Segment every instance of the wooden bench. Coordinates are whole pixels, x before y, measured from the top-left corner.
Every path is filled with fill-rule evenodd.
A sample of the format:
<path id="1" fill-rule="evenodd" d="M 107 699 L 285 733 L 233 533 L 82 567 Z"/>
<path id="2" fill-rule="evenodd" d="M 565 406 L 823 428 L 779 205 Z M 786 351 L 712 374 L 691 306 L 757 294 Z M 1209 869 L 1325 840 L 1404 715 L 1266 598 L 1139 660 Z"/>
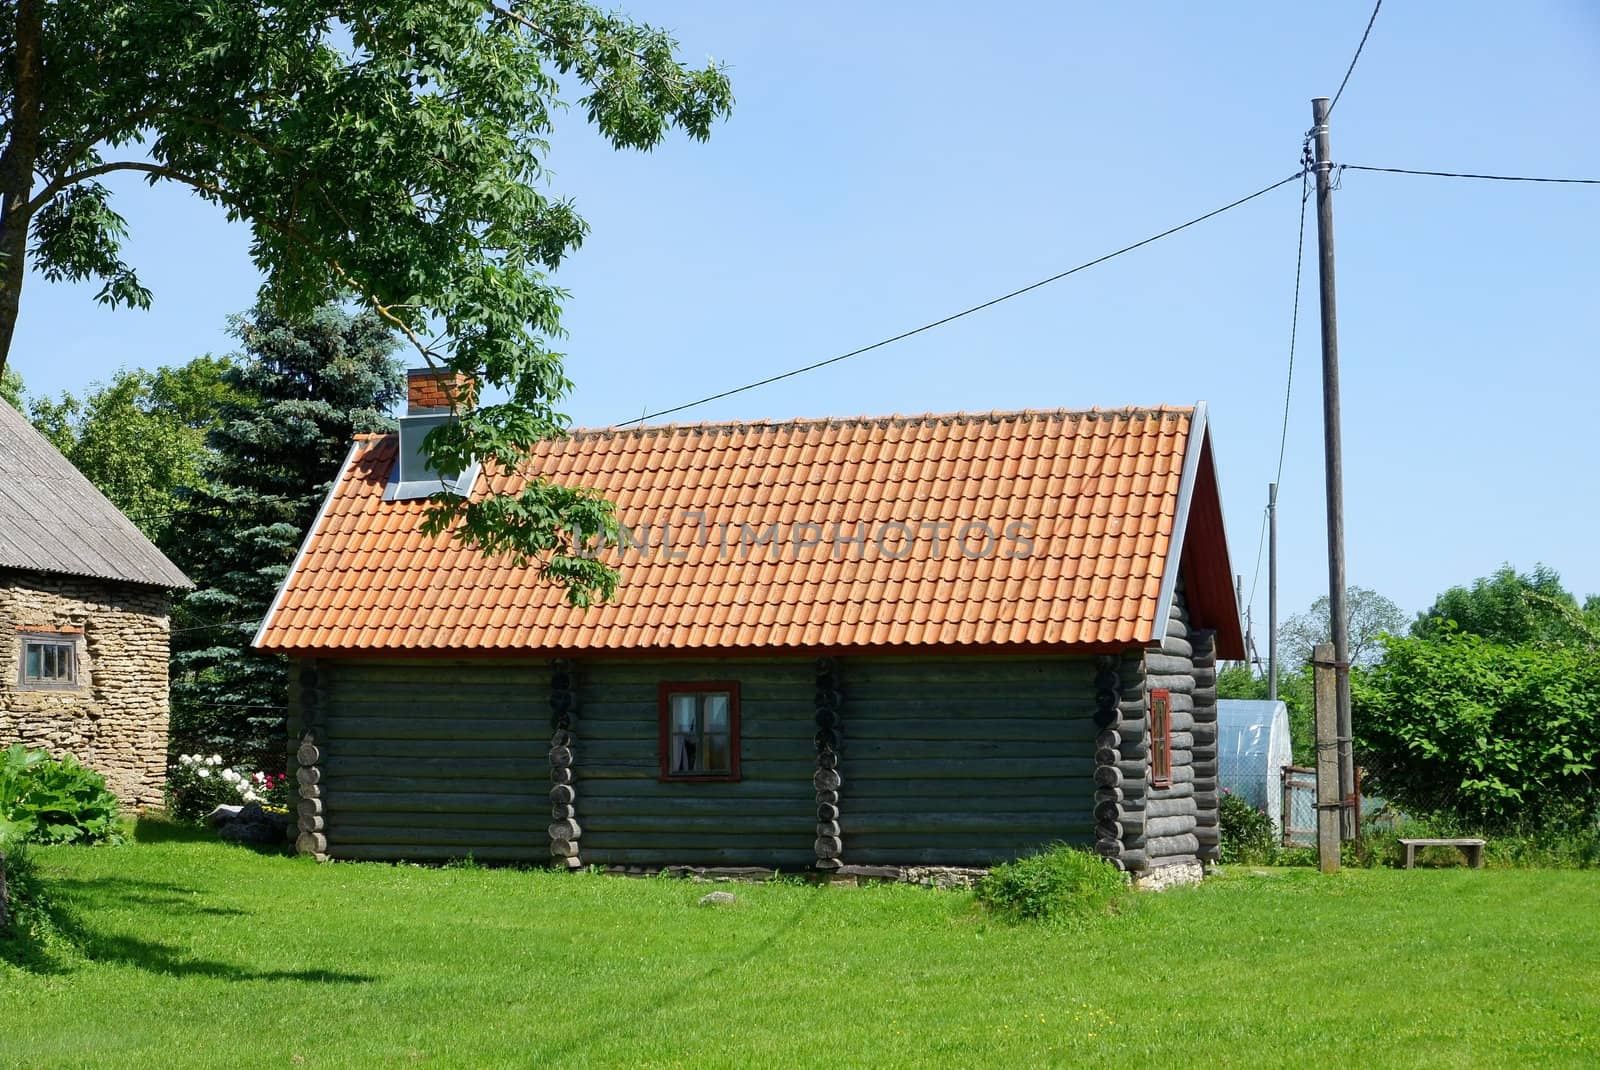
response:
<path id="1" fill-rule="evenodd" d="M 1452 846 L 1460 848 L 1470 866 L 1474 868 L 1482 868 L 1482 852 L 1486 841 L 1481 838 L 1400 838 L 1399 843 L 1405 847 L 1404 869 L 1414 869 L 1416 852 L 1419 847 Z"/>

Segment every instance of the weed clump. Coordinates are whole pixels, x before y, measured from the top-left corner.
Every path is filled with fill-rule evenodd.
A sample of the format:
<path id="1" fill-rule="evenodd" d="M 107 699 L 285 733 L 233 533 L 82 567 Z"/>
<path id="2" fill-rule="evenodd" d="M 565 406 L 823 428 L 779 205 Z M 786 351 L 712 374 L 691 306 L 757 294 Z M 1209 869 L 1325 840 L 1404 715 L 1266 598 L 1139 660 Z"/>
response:
<path id="1" fill-rule="evenodd" d="M 996 914 L 1016 922 L 1040 922 L 1052 924 L 1080 924 L 1091 918 L 1115 914 L 1124 909 L 1133 893 L 1124 874 L 1103 859 L 1086 850 L 1058 844 L 1036 854 L 996 867 L 976 885 L 977 901 Z"/>

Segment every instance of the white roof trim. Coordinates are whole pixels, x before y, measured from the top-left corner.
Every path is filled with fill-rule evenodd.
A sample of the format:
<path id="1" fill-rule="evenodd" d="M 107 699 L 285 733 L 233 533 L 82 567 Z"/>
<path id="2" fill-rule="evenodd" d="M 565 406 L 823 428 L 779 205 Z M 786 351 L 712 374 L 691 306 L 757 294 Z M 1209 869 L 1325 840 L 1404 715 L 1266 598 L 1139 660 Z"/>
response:
<path id="1" fill-rule="evenodd" d="M 359 440 L 352 443 L 331 484 L 309 528 L 250 644 L 251 648 L 257 649 L 268 624 L 279 609 L 287 588 L 297 571 L 306 553 L 312 538 L 321 526 L 328 512 L 334 497 L 361 444 Z"/>
<path id="2" fill-rule="evenodd" d="M 1191 505 L 1198 474 L 1200 459 L 1207 433 L 1208 410 L 1206 401 L 1198 401 L 1195 405 L 1185 449 L 1184 463 L 1180 479 L 1172 533 L 1169 542 L 1166 564 L 1150 635 L 1145 640 L 1147 644 L 1159 643 L 1165 634 L 1165 629 L 1175 594 Z"/>

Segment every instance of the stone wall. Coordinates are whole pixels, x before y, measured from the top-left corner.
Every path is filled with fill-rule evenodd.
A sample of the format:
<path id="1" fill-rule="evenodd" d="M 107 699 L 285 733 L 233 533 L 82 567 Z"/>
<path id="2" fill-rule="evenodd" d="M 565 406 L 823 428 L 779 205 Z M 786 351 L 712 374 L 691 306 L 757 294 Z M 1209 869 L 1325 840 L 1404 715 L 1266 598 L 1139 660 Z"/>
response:
<path id="1" fill-rule="evenodd" d="M 161 588 L 53 574 L 0 570 L 0 747 L 19 742 L 58 755 L 69 754 L 104 775 L 110 788 L 129 809 L 160 805 L 165 776 L 168 726 L 168 667 L 169 645 L 168 593 Z M 77 643 L 77 686 L 59 689 L 29 689 L 21 686 L 21 632 L 53 631 Z"/>

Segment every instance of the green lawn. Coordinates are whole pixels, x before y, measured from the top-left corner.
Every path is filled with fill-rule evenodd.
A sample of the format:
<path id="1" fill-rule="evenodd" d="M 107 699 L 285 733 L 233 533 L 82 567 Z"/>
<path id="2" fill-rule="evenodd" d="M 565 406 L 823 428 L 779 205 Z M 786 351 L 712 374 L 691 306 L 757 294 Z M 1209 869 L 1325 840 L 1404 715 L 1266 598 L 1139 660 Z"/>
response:
<path id="1" fill-rule="evenodd" d="M 1236 871 L 1198 888 L 1140 897 L 1135 911 L 1071 932 L 1012 927 L 983 917 L 967 894 L 900 887 L 822 888 L 793 883 L 733 887 L 741 901 L 729 908 L 697 908 L 706 884 L 551 873 L 310 863 L 210 843 L 180 841 L 36 851 L 35 856 L 78 921 L 88 960 L 52 973 L 0 963 L 0 1065 L 25 1067 L 490 1066 L 959 1066 L 1104 1065 L 1131 1057 L 1140 1065 L 1359 1066 L 1600 1065 L 1600 877 L 1592 873 L 1470 870 L 1356 871 L 1326 880 L 1309 871 Z"/>

